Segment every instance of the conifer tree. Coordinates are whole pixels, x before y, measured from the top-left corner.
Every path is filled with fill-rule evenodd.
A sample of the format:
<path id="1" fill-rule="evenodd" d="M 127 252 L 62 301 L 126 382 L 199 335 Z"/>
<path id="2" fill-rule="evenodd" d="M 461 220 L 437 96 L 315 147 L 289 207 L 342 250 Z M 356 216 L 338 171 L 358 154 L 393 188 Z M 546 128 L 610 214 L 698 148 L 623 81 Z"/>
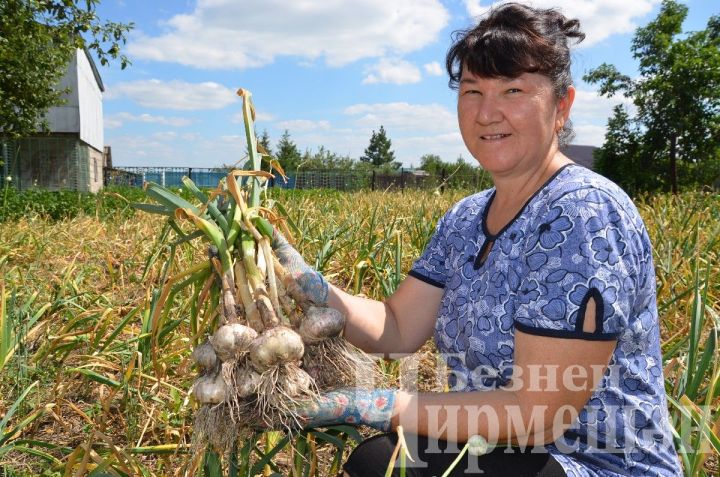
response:
<path id="1" fill-rule="evenodd" d="M 373 166 L 378 167 L 392 164 L 395 168 L 399 167 L 399 163 L 394 162 L 395 158 L 394 151 L 391 150 L 391 141 L 387 136 L 387 134 L 382 124 L 378 132 L 373 130 L 369 145 L 365 150 L 364 154 L 360 159 L 361 161 L 371 163 Z"/>
<path id="2" fill-rule="evenodd" d="M 281 167 L 287 172 L 296 170 L 302 158 L 301 154 L 296 144 L 292 141 L 288 130 L 285 130 L 276 146 L 276 158 L 280 164 Z"/>

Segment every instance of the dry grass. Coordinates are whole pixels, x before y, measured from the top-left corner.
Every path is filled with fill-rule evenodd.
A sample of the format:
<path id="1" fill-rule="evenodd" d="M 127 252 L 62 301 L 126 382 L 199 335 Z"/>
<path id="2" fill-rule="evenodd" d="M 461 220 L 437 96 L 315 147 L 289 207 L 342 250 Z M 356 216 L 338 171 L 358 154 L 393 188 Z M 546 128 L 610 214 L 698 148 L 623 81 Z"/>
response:
<path id="1" fill-rule="evenodd" d="M 149 308 L 163 275 L 162 263 L 169 257 L 166 244 L 155 241 L 163 226 L 156 218 L 140 213 L 131 219 L 102 221 L 87 216 L 55 223 L 38 219 L 3 224 L 0 230 L 0 291 L 4 288 L 6 329 L 20 345 L 5 363 L 0 352 L 0 417 L 11 411 L 11 419 L 0 430 L 0 462 L 7 475 L 84 475 L 107 464 L 110 475 L 193 475 L 206 456 L 194 460 L 188 452 L 193 411 L 187 392 L 195 374 L 188 359 L 194 335 L 204 322 L 190 323 L 187 296 L 177 296 L 172 311 L 152 336 Z M 720 198 L 692 193 L 678 198 L 663 196 L 642 199 L 640 206 L 654 244 L 668 388 L 675 401 L 686 395 L 690 401 L 717 409 L 720 391 L 716 380 L 720 362 L 716 352 L 706 364 L 701 358 L 717 328 L 720 311 L 720 259 L 717 238 L 720 234 Z M 441 195 L 407 190 L 405 194 L 379 192 L 344 194 L 322 192 L 282 195 L 297 233 L 297 243 L 304 256 L 336 284 L 378 299 L 392 292 L 428 241 L 438 217 L 462 195 L 458 191 Z M 328 475 L 338 448 L 316 436 L 303 440 L 294 441 L 303 457 L 294 456 L 287 448 L 270 460 L 283 473 L 317 460 L 318 475 Z M 418 380 L 409 372 L 411 362 L 385 365 L 384 372 L 399 385 L 422 390 L 441 390 L 444 386 L 442 371 L 438 372 L 431 344 L 411 360 L 420 361 Z M 199 240 L 194 246 L 176 248 L 168 276 L 181 272 L 205 256 Z M 708 446 L 705 458 L 684 462 L 688 474 L 710 475 L 718 460 Z M 258 448 L 247 450 L 246 462 L 257 463 L 279 438 L 268 434 L 249 437 L 258 440 Z M 337 432 L 330 436 L 342 441 L 341 452 L 348 453 L 347 434 Z M 718 434 L 717 413 L 706 418 Z M 697 373 L 703 373 L 693 390 L 687 385 Z M 690 440 L 687 445 L 706 446 L 708 439 Z M 671 405 L 671 414 L 679 419 L 680 409 Z"/>

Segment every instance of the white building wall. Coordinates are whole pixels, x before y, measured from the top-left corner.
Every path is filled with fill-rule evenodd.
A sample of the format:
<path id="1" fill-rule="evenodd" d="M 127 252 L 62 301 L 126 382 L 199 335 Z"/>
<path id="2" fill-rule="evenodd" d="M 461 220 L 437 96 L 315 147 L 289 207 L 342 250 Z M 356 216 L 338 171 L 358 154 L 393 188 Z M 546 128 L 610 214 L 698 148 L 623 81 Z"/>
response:
<path id="1" fill-rule="evenodd" d="M 46 116 L 49 124 L 49 129 L 51 132 L 66 133 L 73 133 L 78 134 L 80 130 L 79 92 L 76 86 L 78 83 L 78 58 L 79 54 L 85 56 L 84 52 L 78 49 L 72 58 L 66 73 L 61 79 L 59 85 L 60 89 L 67 89 L 70 91 L 62 96 L 66 103 L 62 105 L 50 108 Z"/>
<path id="2" fill-rule="evenodd" d="M 95 193 L 102 189 L 103 185 L 103 154 L 93 148 L 89 150 L 88 159 L 88 165 L 89 169 L 88 178 L 89 178 L 88 187 L 89 191 Z"/>
<path id="3" fill-rule="evenodd" d="M 98 84 L 87 56 L 83 50 L 77 50 L 75 57 L 77 61 L 76 76 L 77 74 L 77 87 L 79 98 L 79 126 L 80 139 L 102 153 L 104 146 L 103 115 L 102 104 L 102 93 Z"/>

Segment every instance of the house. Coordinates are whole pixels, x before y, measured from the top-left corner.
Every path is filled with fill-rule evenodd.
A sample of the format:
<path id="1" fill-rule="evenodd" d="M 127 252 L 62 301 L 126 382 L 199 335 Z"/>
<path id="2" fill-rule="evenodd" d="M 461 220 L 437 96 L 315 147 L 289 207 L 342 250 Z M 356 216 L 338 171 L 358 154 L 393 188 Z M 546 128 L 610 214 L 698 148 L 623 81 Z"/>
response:
<path id="1" fill-rule="evenodd" d="M 64 95 L 65 103 L 50 109 L 47 114 L 49 134 L 39 133 L 35 136 L 3 143 L 0 151 L 5 167 L 4 175 L 10 175 L 16 187 L 20 190 L 36 187 L 52 190 L 67 189 L 89 192 L 96 192 L 102 188 L 103 180 L 104 143 L 102 97 L 104 87 L 95 63 L 87 50 L 77 49 L 70 62 L 66 73 L 60 81 L 59 88 L 70 90 Z"/>

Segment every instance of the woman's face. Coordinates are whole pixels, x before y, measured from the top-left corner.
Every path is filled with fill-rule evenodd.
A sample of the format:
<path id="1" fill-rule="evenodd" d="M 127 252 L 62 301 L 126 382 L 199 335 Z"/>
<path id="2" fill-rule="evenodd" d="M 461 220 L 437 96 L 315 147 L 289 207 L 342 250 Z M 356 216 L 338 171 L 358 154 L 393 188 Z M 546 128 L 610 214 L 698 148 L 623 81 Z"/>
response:
<path id="1" fill-rule="evenodd" d="M 488 78 L 476 76 L 464 68 L 459 86 L 458 107 L 458 118 L 461 133 L 467 148 L 484 169 L 497 176 L 513 175 L 537 167 L 555 151 L 557 132 L 567 120 L 574 96 L 574 88 L 570 87 L 565 98 L 559 100 L 555 97 L 551 80 L 543 74 L 525 73 L 516 78 Z"/>

